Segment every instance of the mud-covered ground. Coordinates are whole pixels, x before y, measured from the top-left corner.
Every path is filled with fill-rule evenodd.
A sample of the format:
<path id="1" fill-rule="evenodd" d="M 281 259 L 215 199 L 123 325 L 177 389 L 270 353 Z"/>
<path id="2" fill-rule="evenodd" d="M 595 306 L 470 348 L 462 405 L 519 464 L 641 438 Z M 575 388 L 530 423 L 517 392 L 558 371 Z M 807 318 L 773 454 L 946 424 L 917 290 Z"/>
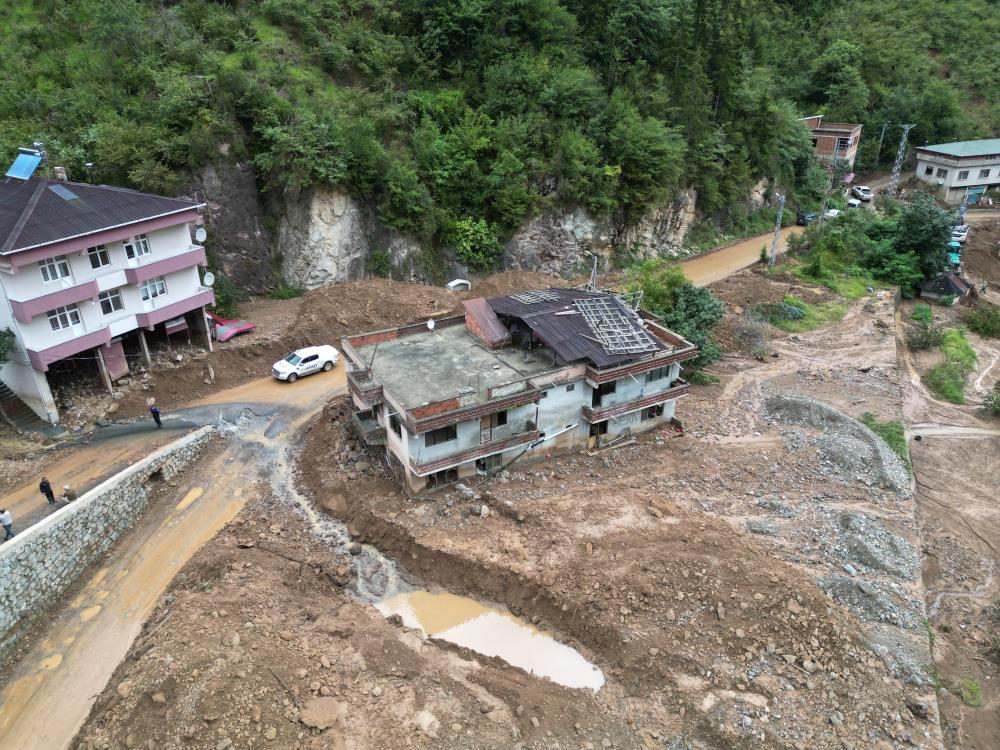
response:
<path id="1" fill-rule="evenodd" d="M 507 609 L 572 646 L 602 669 L 607 681 L 601 691 L 571 690 L 408 630 L 350 596 L 357 559 L 330 551 L 281 497 L 253 503 L 185 567 L 99 701 L 79 737 L 80 747 L 466 748 L 939 748 L 938 696 L 948 747 L 995 748 L 996 671 L 984 658 L 989 593 L 983 589 L 996 527 L 975 547 L 969 529 L 996 522 L 981 481 L 957 482 L 938 516 L 922 515 L 918 528 L 908 481 L 853 420 L 869 412 L 882 421 L 899 419 L 927 396 L 911 390 L 910 367 L 898 370 L 891 300 L 858 300 L 840 325 L 809 333 L 773 336 L 774 356 L 761 361 L 731 355 L 713 368 L 721 383 L 696 388 L 678 409 L 687 434 L 651 433 L 626 446 L 590 455 L 579 453 L 517 466 L 486 483 L 411 500 L 399 491 L 379 451 L 363 450 L 346 426 L 346 399 L 335 399 L 309 427 L 300 454 L 301 485 L 324 511 L 345 520 L 355 540 L 372 544 L 400 562 L 413 584 L 466 595 Z M 958 458 L 953 443 L 926 439 L 914 451 L 918 492 Z M 733 306 L 778 282 L 748 272 L 717 291 Z M 954 672 L 976 667 L 984 708 L 963 704 Z M 995 473 L 996 447 L 985 441 L 964 459 Z M 933 607 L 934 647 L 930 652 L 924 597 Z M 791 410 L 783 396 L 811 398 Z"/>

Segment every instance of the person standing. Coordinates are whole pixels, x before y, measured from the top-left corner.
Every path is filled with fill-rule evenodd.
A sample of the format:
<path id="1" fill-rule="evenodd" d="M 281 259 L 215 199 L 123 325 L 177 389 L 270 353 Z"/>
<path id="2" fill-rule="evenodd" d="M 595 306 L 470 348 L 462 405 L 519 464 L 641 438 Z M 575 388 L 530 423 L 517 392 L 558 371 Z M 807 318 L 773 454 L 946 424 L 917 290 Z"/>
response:
<path id="1" fill-rule="evenodd" d="M 158 429 L 162 429 L 162 423 L 160 414 L 160 410 L 154 405 L 151 404 L 149 407 L 149 411 Z"/>
<path id="2" fill-rule="evenodd" d="M 39 490 L 47 499 L 49 504 L 55 504 L 55 497 L 49 480 L 44 476 L 39 484 Z"/>
<path id="3" fill-rule="evenodd" d="M 15 535 L 12 529 L 12 516 L 9 510 L 5 508 L 0 508 L 0 525 L 2 525 L 5 532 L 4 542 L 15 537 Z"/>

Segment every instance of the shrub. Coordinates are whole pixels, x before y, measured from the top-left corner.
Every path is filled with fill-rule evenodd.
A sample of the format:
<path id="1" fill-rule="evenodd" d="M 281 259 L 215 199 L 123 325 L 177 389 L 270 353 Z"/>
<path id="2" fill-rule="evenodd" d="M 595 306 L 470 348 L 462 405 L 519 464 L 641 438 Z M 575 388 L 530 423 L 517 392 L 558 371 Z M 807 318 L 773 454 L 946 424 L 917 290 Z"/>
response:
<path id="1" fill-rule="evenodd" d="M 895 420 L 880 422 L 871 412 L 866 412 L 862 416 L 860 421 L 868 427 L 887 443 L 892 450 L 901 458 L 905 465 L 909 468 L 910 462 L 908 448 L 905 433 L 905 428 L 901 421 Z"/>
<path id="2" fill-rule="evenodd" d="M 392 268 L 391 257 L 388 251 L 380 250 L 371 251 L 369 258 L 369 268 L 371 273 L 376 276 L 383 278 L 389 278 Z"/>
<path id="3" fill-rule="evenodd" d="M 751 306 L 745 315 L 748 318 L 769 322 L 793 320 L 801 320 L 805 315 L 805 311 L 799 307 L 794 306 L 784 302 L 777 303 L 763 303 Z"/>
<path id="4" fill-rule="evenodd" d="M 245 297 L 243 291 L 227 276 L 220 272 L 216 272 L 216 280 L 213 288 L 215 299 L 214 311 L 217 315 L 228 318 L 235 317 L 238 313 L 238 305 Z"/>
<path id="5" fill-rule="evenodd" d="M 982 336 L 994 338 L 1000 338 L 1000 307 L 990 305 L 970 310 L 963 315 L 962 320 L 969 329 Z"/>
<path id="6" fill-rule="evenodd" d="M 269 297 L 278 300 L 284 300 L 296 298 L 302 296 L 305 292 L 304 288 L 286 286 L 282 286 L 270 292 Z"/>
<path id="7" fill-rule="evenodd" d="M 921 303 L 916 305 L 911 315 L 911 319 L 920 323 L 929 324 L 933 321 L 933 313 L 931 307 L 926 304 Z"/>
<path id="8" fill-rule="evenodd" d="M 906 335 L 906 343 L 909 348 L 914 351 L 931 349 L 940 346 L 943 338 L 944 330 L 939 326 L 935 326 L 924 323 L 920 323 L 910 328 Z"/>
<path id="9" fill-rule="evenodd" d="M 983 400 L 984 407 L 992 414 L 996 415 L 1000 415 L 1000 381 L 998 381 L 989 392 L 988 391 Z M 1000 606 L 998 606 L 998 614 L 997 619 L 1000 620 Z"/>
<path id="10" fill-rule="evenodd" d="M 784 304 L 797 308 L 803 313 L 801 318 L 795 319 L 773 321 L 774 326 L 784 331 L 794 333 L 808 331 L 827 325 L 839 322 L 846 313 L 846 306 L 833 302 L 817 304 L 810 304 L 794 296 L 788 295 L 783 300 Z"/>
<path id="11" fill-rule="evenodd" d="M 736 319 L 732 326 L 732 332 L 737 350 L 757 358 L 762 358 L 770 354 L 770 329 L 766 322 L 758 318 L 744 315 Z"/>
<path id="12" fill-rule="evenodd" d="M 708 385 L 717 384 L 721 381 L 719 377 L 709 374 L 699 370 L 696 370 L 689 373 L 685 373 L 684 377 L 691 385 Z"/>
<path id="13" fill-rule="evenodd" d="M 923 378 L 926 385 L 937 397 L 952 403 L 961 404 L 965 403 L 964 389 L 966 380 L 966 372 L 960 365 L 946 360 L 931 368 Z"/>
<path id="14" fill-rule="evenodd" d="M 10 328 L 5 328 L 0 331 L 0 366 L 8 361 L 9 354 L 14 347 L 16 340 L 16 335 Z"/>
<path id="15" fill-rule="evenodd" d="M 957 687 L 959 696 L 964 703 L 971 707 L 980 707 L 983 703 L 982 689 L 981 685 L 976 679 L 968 678 L 960 683 Z"/>
<path id="16" fill-rule="evenodd" d="M 459 220 L 453 223 L 448 232 L 448 239 L 455 248 L 457 259 L 463 264 L 473 269 L 484 270 L 495 267 L 503 257 L 503 247 L 497 239 L 493 230 L 483 218 L 477 220 L 469 219 Z"/>

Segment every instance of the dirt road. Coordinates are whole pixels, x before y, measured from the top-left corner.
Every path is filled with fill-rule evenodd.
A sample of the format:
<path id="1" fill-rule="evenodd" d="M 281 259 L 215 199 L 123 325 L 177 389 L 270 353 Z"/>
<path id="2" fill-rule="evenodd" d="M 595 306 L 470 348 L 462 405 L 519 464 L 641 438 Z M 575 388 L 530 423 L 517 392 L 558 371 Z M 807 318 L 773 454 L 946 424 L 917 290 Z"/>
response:
<path id="1" fill-rule="evenodd" d="M 175 487 L 163 488 L 164 494 L 102 567 L 93 574 L 70 605 L 56 614 L 45 635 L 17 665 L 0 698 L 0 746 L 28 750 L 52 750 L 68 747 L 95 699 L 129 648 L 159 597 L 191 555 L 239 512 L 261 479 L 257 472 L 268 465 L 257 456 L 261 446 L 287 439 L 329 399 L 345 388 L 344 369 L 318 374 L 290 386 L 265 378 L 197 402 L 173 416 L 191 424 L 238 424 L 244 408 L 263 418 L 251 426 L 241 440 L 231 440 L 204 465 L 188 471 Z M 102 452 L 96 444 L 88 453 L 95 473 L 108 472 L 126 455 L 119 450 Z"/>
<path id="2" fill-rule="evenodd" d="M 773 235 L 770 233 L 737 242 L 728 246 L 694 258 L 681 263 L 681 267 L 688 279 L 696 286 L 706 286 L 759 262 L 762 247 L 770 247 Z M 787 249 L 788 238 L 803 231 L 802 227 L 792 226 L 781 229 L 781 237 L 779 245 L 779 253 L 784 253 Z"/>

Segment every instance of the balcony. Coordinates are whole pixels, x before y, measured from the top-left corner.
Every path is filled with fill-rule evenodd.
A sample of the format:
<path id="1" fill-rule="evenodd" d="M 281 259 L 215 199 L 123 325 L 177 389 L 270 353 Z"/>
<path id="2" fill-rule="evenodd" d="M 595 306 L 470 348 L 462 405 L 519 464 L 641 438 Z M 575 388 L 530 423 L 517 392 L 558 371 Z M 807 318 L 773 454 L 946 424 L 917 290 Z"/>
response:
<path id="1" fill-rule="evenodd" d="M 187 251 L 156 261 L 145 263 L 140 262 L 138 266 L 126 268 L 124 272 L 127 282 L 133 284 L 139 284 L 152 278 L 164 275 L 195 266 L 207 264 L 205 251 L 203 247 L 197 246 L 191 246 Z"/>
<path id="2" fill-rule="evenodd" d="M 602 422 L 612 418 L 653 406 L 679 397 L 686 394 L 689 389 L 688 383 L 679 378 L 671 382 L 669 389 L 628 402 L 593 408 L 588 406 L 583 406 L 583 416 L 586 421 L 592 424 Z"/>
<path id="3" fill-rule="evenodd" d="M 46 372 L 50 364 L 64 358 L 69 357 L 97 346 L 101 346 L 110 342 L 111 334 L 108 328 L 104 327 L 98 330 L 89 332 L 75 338 L 70 339 L 54 346 L 41 350 L 25 349 L 33 369 L 39 372 Z"/>
<path id="4" fill-rule="evenodd" d="M 95 281 L 89 281 L 84 283 L 60 289 L 54 292 L 22 301 L 10 299 L 10 305 L 15 319 L 24 324 L 30 323 L 32 318 L 55 308 L 96 298 L 98 294 L 98 288 Z"/>
<path id="5" fill-rule="evenodd" d="M 536 430 L 532 430 L 498 440 L 492 441 L 445 456 L 422 462 L 418 459 L 411 457 L 409 463 L 413 472 L 420 476 L 424 476 L 448 468 L 507 450 L 511 448 L 530 444 L 539 438 L 540 433 Z"/>
<path id="6" fill-rule="evenodd" d="M 352 412 L 352 422 L 355 428 L 369 446 L 382 446 L 386 444 L 387 440 L 386 431 L 384 427 L 378 423 L 374 417 L 368 416 L 363 416 L 357 412 Z"/>
<path id="7" fill-rule="evenodd" d="M 181 300 L 170 302 L 171 294 L 142 302 L 145 311 L 136 315 L 137 324 L 141 327 L 149 328 L 159 323 L 184 314 L 203 306 L 214 304 L 214 294 L 211 288 L 198 286 L 198 290 L 192 295 Z"/>
<path id="8" fill-rule="evenodd" d="M 369 409 L 383 402 L 383 387 L 375 380 L 371 369 L 355 369 L 347 374 L 348 387 L 359 407 L 363 409 Z"/>

